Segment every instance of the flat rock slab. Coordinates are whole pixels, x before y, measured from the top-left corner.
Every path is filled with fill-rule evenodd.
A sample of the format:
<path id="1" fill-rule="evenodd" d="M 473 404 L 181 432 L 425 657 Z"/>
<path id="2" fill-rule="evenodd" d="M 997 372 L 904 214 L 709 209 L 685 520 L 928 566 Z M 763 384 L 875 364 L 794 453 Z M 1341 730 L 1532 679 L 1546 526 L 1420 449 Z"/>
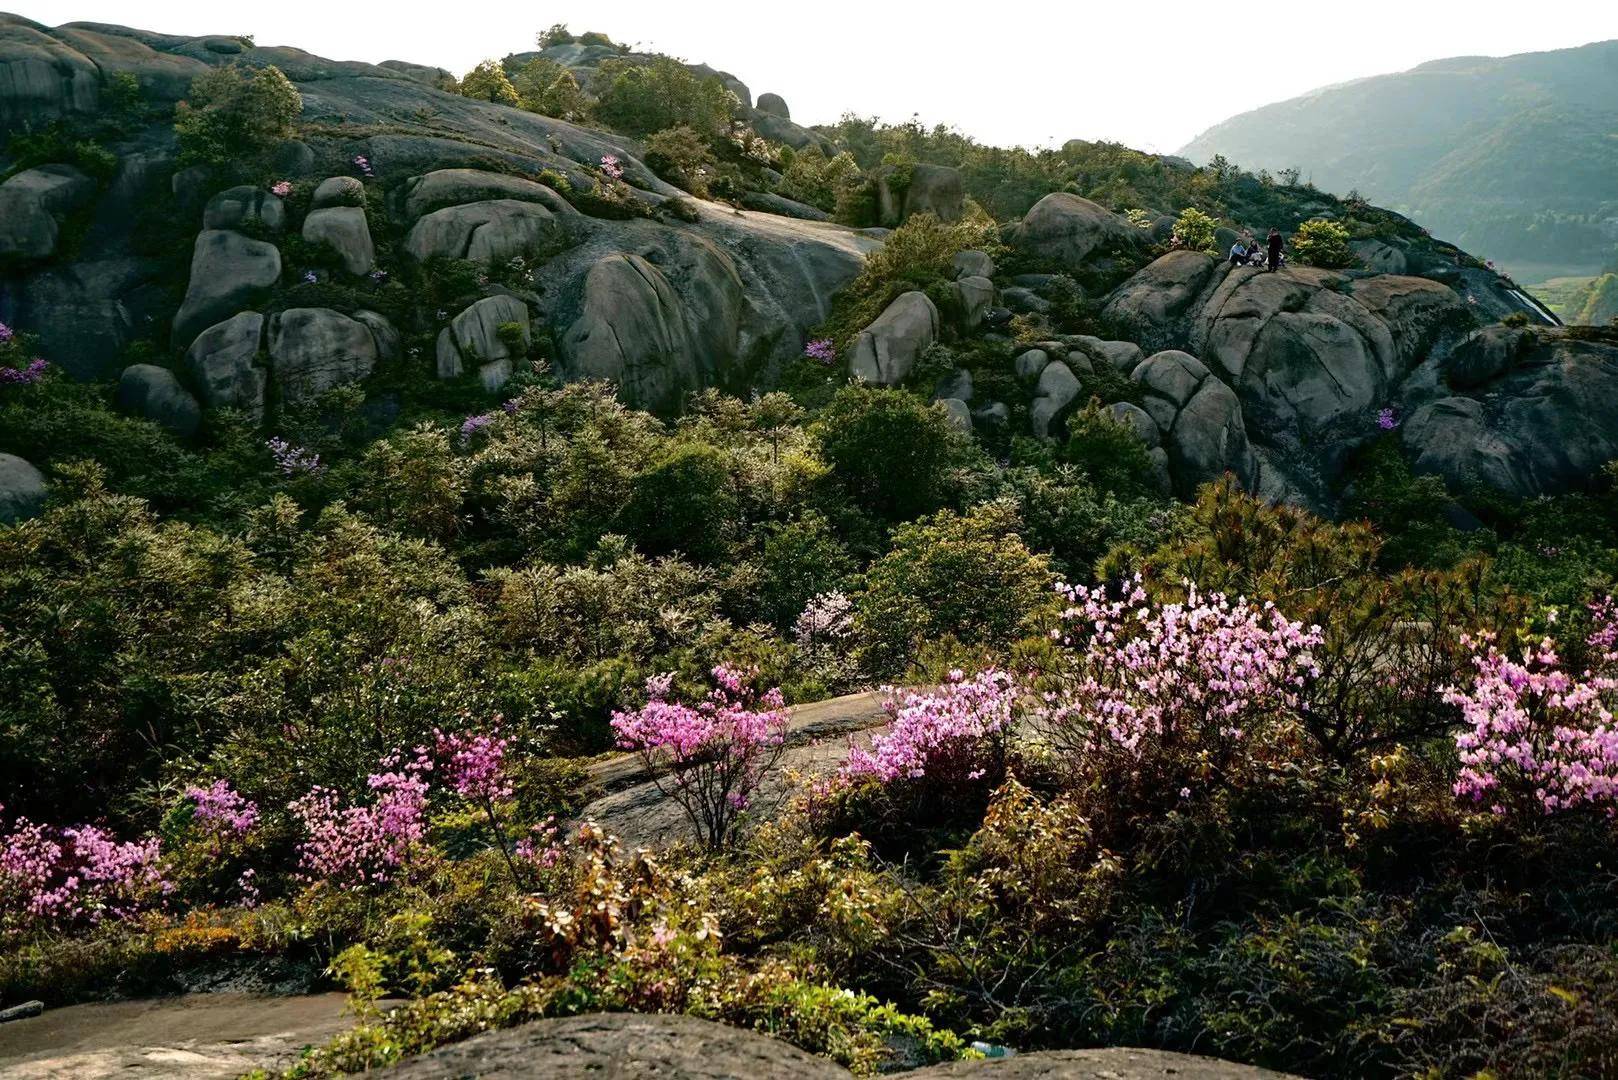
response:
<path id="1" fill-rule="evenodd" d="M 41 1016 L 0 1025 L 0 1076 L 15 1080 L 225 1080 L 257 1068 L 277 1069 L 292 1065 L 303 1047 L 317 1044 L 354 1025 L 353 1017 L 343 1014 L 347 996 L 335 993 L 303 996 L 267 997 L 242 993 L 190 994 L 170 999 L 85 1004 L 48 1010 Z"/>
<path id="2" fill-rule="evenodd" d="M 1114 1047 L 1082 1050 L 1038 1052 L 1000 1059 L 949 1063 L 918 1070 L 905 1075 L 921 1080 L 1082 1080 L 1299 1080 L 1286 1074 L 1213 1058 L 1148 1049 Z"/>
<path id="3" fill-rule="evenodd" d="M 504 1031 L 492 1032 L 443 1048 L 396 1067 L 385 1075 L 399 1080 L 596 1080 L 848 1080 L 851 1074 L 835 1064 L 760 1033 L 681 1015 L 592 1014 L 534 1022 Z M 902 1074 L 919 1079 L 966 1078 L 990 1080 L 1285 1080 L 1284 1074 L 1212 1059 L 1152 1050 L 1113 1048 L 1035 1053 L 1003 1059 L 951 1063 Z"/>
<path id="4" fill-rule="evenodd" d="M 530 1078 L 537 1080 L 752 1080 L 847 1080 L 850 1074 L 833 1063 L 763 1034 L 689 1017 L 627 1014 L 593 1014 L 538 1021 L 504 1031 L 492 1032 L 438 1050 L 401 1065 L 385 1075 L 398 1080 L 516 1080 Z"/>

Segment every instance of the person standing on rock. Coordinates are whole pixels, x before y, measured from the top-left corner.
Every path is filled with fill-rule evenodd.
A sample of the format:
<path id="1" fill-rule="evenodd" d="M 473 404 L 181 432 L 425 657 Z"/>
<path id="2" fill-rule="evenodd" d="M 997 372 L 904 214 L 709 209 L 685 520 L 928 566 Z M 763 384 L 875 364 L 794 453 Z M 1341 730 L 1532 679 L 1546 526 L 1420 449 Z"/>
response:
<path id="1" fill-rule="evenodd" d="M 1271 273 L 1279 269 L 1282 257 L 1283 239 L 1278 229 L 1271 227 L 1268 236 L 1268 268 Z"/>

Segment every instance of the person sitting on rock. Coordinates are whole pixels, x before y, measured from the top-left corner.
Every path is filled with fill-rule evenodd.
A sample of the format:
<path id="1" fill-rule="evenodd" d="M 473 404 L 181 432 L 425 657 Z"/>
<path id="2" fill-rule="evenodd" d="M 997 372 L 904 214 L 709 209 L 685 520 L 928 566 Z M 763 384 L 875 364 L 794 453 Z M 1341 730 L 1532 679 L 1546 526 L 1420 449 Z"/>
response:
<path id="1" fill-rule="evenodd" d="M 1268 239 L 1268 268 L 1272 273 L 1280 268 L 1282 260 L 1283 239 L 1280 231 L 1273 227 L 1269 230 Z"/>
<path id="2" fill-rule="evenodd" d="M 1249 248 L 1244 240 L 1238 239 L 1232 246 L 1229 253 L 1229 261 L 1233 267 L 1246 265 L 1249 253 Z"/>

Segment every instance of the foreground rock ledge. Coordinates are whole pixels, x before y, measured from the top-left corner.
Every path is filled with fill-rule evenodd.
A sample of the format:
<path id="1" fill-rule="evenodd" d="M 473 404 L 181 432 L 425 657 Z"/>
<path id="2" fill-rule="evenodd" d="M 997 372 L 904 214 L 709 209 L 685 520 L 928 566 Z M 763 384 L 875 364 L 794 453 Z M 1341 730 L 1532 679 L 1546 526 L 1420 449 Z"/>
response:
<path id="1" fill-rule="evenodd" d="M 399 1066 L 386 1074 L 399 1080 L 484 1080 L 593 1080 L 604 1077 L 674 1080 L 848 1080 L 851 1074 L 836 1065 L 763 1034 L 691 1017 L 629 1014 L 594 1014 L 538 1021 L 509 1030 L 492 1032 L 446 1047 Z M 989 1080 L 1152 1080 L 1277 1080 L 1285 1075 L 1213 1059 L 1149 1050 L 1111 1048 L 1090 1050 L 1033 1053 L 1000 1060 L 950 1063 L 903 1074 L 915 1078 L 985 1078 Z"/>

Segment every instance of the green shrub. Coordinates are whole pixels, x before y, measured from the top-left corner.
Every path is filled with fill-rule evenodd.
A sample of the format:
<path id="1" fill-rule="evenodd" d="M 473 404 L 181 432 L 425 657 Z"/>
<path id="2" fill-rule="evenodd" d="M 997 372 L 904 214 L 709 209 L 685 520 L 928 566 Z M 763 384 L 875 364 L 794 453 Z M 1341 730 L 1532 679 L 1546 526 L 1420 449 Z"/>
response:
<path id="1" fill-rule="evenodd" d="M 1301 264 L 1332 269 L 1346 268 L 1356 265 L 1357 260 L 1349 247 L 1350 234 L 1344 226 L 1331 220 L 1315 218 L 1301 224 L 1291 242 L 1294 253 Z"/>
<path id="2" fill-rule="evenodd" d="M 1099 490 L 1127 496 L 1135 496 L 1157 491 L 1156 472 L 1147 454 L 1147 449 L 1131 428 L 1116 419 L 1094 398 L 1083 408 L 1068 417 L 1068 437 L 1059 450 L 1061 458 L 1087 476 Z"/>
<path id="3" fill-rule="evenodd" d="M 834 479 L 861 509 L 883 519 L 902 520 L 939 509 L 952 495 L 951 468 L 970 451 L 942 411 L 901 390 L 849 384 L 838 391 L 810 428 Z"/>
<path id="4" fill-rule="evenodd" d="M 868 569 L 863 589 L 855 595 L 855 622 L 862 666 L 879 676 L 901 675 L 921 646 L 949 637 L 963 645 L 1003 648 L 1034 630 L 1034 618 L 1054 597 L 1048 558 L 1030 552 L 1019 537 L 1020 522 L 1008 504 L 984 504 L 963 516 L 947 510 L 895 530 L 892 550 Z"/>
<path id="5" fill-rule="evenodd" d="M 1187 207 L 1176 219 L 1174 227 L 1174 237 L 1177 243 L 1184 248 L 1209 254 L 1217 254 L 1216 234 L 1217 224 L 1213 218 L 1194 207 Z"/>
<path id="6" fill-rule="evenodd" d="M 622 530 L 646 553 L 655 555 L 680 553 L 700 562 L 718 560 L 724 553 L 735 526 L 738 509 L 726 456 L 720 450 L 702 443 L 677 443 L 648 466 L 634 481 L 631 497 L 620 518 Z"/>
<path id="7" fill-rule="evenodd" d="M 540 57 L 525 64 L 509 81 L 517 99 L 517 104 L 524 110 L 573 122 L 581 122 L 588 118 L 591 107 L 590 99 L 580 87 L 572 72 L 556 62 Z"/>
<path id="8" fill-rule="evenodd" d="M 653 133 L 646 142 L 646 164 L 661 178 L 699 196 L 707 195 L 710 176 L 716 162 L 707 141 L 689 126 L 681 125 Z"/>
<path id="9" fill-rule="evenodd" d="M 661 130 L 684 126 L 709 139 L 728 135 L 732 123 L 739 115 L 740 101 L 717 77 L 699 77 L 678 61 L 668 56 L 656 56 L 647 61 L 610 59 L 599 66 L 595 84 L 599 89 L 596 115 L 611 127 L 641 139 Z"/>
<path id="10" fill-rule="evenodd" d="M 478 64 L 458 81 L 456 89 L 461 96 L 492 103 L 516 107 L 522 103 L 517 90 L 507 76 L 502 62 L 494 59 L 486 59 Z"/>
<path id="11" fill-rule="evenodd" d="M 829 213 L 835 212 L 850 191 L 860 186 L 863 174 L 853 156 L 844 150 L 829 159 L 816 144 L 792 153 L 785 161 L 782 178 L 776 191 L 783 196 L 818 208 Z"/>
<path id="12" fill-rule="evenodd" d="M 218 67 L 193 79 L 187 98 L 176 106 L 175 130 L 178 137 L 181 163 L 222 166 L 254 161 L 292 134 L 303 103 L 297 90 L 280 70 L 272 65 L 256 69 L 234 64 Z"/>
<path id="13" fill-rule="evenodd" d="M 953 279 L 953 258 L 961 251 L 972 249 L 996 252 L 1000 249 L 997 225 L 979 210 L 953 223 L 943 223 L 930 212 L 912 216 L 888 236 L 882 248 L 870 254 L 859 276 L 837 297 L 828 330 L 842 352 L 859 332 L 875 320 L 894 298 L 903 292 L 937 286 Z"/>

